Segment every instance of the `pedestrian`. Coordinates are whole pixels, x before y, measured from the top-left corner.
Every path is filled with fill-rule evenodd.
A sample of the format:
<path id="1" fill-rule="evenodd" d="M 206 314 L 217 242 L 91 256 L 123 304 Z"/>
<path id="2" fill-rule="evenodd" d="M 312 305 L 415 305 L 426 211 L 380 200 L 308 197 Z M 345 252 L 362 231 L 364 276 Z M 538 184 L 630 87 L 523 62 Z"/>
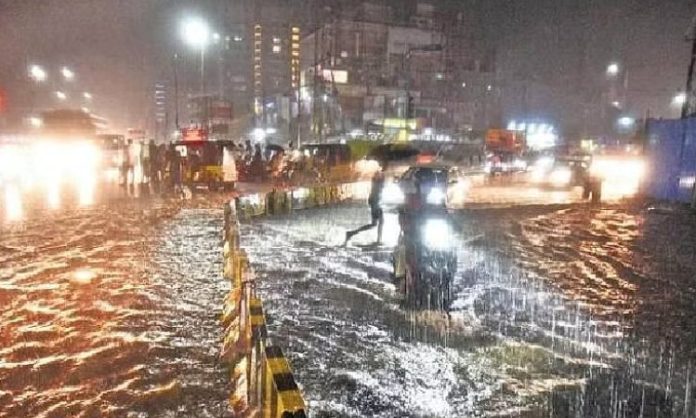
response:
<path id="1" fill-rule="evenodd" d="M 149 144 L 145 144 L 143 140 L 140 143 L 140 159 L 142 168 L 142 172 L 141 183 L 145 183 L 150 181 L 151 173 L 151 157 L 150 148 Z"/>
<path id="2" fill-rule="evenodd" d="M 384 220 L 383 211 L 381 207 L 381 200 L 385 179 L 384 170 L 385 168 L 383 164 L 382 169 L 373 175 L 371 183 L 371 190 L 368 199 L 368 203 L 371 213 L 371 223 L 362 226 L 354 230 L 347 230 L 344 245 L 348 243 L 352 237 L 361 232 L 377 227 L 377 244 L 381 244 L 382 240 L 382 235 Z"/>
<path id="3" fill-rule="evenodd" d="M 264 162 L 262 149 L 260 144 L 255 144 L 255 151 L 252 160 L 251 164 L 251 168 L 252 176 L 258 181 L 263 179 L 264 175 Z"/>
<path id="4" fill-rule="evenodd" d="M 182 161 L 180 153 L 176 149 L 174 144 L 170 145 L 169 164 L 169 170 L 171 181 L 171 186 L 175 193 L 181 191 L 181 168 Z"/>
<path id="5" fill-rule="evenodd" d="M 123 147 L 121 151 L 121 169 L 122 185 L 127 187 L 128 183 L 129 176 L 131 164 L 131 151 L 132 141 L 130 138 Z"/>
<path id="6" fill-rule="evenodd" d="M 138 148 L 138 144 L 134 143 L 132 139 L 128 141 L 128 146 L 129 164 L 128 168 L 130 179 L 131 177 L 130 184 L 134 185 L 136 181 L 135 176 L 135 166 L 139 164 L 140 153 Z"/>

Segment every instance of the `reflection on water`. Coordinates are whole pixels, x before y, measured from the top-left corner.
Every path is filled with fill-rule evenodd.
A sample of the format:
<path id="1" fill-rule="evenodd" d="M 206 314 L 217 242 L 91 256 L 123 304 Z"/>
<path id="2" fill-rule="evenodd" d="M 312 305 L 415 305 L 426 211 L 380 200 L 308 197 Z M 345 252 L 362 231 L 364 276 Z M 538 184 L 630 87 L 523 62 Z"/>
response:
<path id="1" fill-rule="evenodd" d="M 222 219 L 220 211 L 188 211 L 178 217 L 179 203 L 134 200 L 114 202 L 106 207 L 56 213 L 49 217 L 38 217 L 17 227 L 11 223 L 0 230 L 0 305 L 0 417 L 133 416 L 164 417 L 227 417 L 225 368 L 216 361 L 221 330 L 216 316 L 227 286 L 222 279 L 219 235 Z"/>
<path id="2" fill-rule="evenodd" d="M 59 209 L 60 205 L 60 184 L 57 182 L 55 182 L 48 185 L 46 193 L 48 207 L 53 210 Z"/>
<path id="3" fill-rule="evenodd" d="M 458 416 L 641 417 L 693 417 L 696 399 L 691 386 L 696 302 L 694 240 L 687 246 L 673 242 L 678 222 L 668 229 L 653 216 L 627 206 L 594 209 L 584 205 L 560 209 L 549 206 L 468 211 L 456 215 L 462 227 L 459 273 L 454 285 L 454 310 L 450 319 L 404 310 L 390 278 L 390 248 L 362 247 L 374 238 L 368 234 L 356 238 L 355 247 L 340 248 L 334 238 L 335 232 L 353 226 L 368 213 L 365 208 L 344 208 L 306 212 L 293 219 L 266 220 L 247 226 L 244 240 L 260 279 L 259 290 L 267 301 L 270 334 L 285 347 L 316 416 L 386 416 Z M 687 229 L 696 237 L 696 222 Z"/>
<path id="4" fill-rule="evenodd" d="M 94 196 L 96 185 L 96 178 L 88 177 L 78 182 L 77 186 L 78 190 L 78 201 L 80 206 L 85 206 L 90 205 L 94 203 Z"/>
<path id="5" fill-rule="evenodd" d="M 19 190 L 15 185 L 7 185 L 5 188 L 4 199 L 5 197 L 5 213 L 7 221 L 16 221 L 22 218 L 23 212 L 22 206 L 22 202 Z"/>

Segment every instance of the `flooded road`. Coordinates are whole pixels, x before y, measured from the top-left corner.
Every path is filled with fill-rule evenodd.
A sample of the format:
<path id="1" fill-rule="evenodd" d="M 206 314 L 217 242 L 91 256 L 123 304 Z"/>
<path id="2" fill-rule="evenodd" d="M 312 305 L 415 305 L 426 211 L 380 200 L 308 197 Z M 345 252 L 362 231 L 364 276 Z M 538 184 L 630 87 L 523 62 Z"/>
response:
<path id="1" fill-rule="evenodd" d="M 3 226 L 0 244 L 0 302 L 3 306 L 0 321 L 0 417 L 131 416 L 171 416 L 216 417 L 227 416 L 227 395 L 226 368 L 218 362 L 220 336 L 219 311 L 227 286 L 221 275 L 221 202 L 191 202 L 186 208 L 174 200 L 118 200 L 109 204 L 52 213 Z"/>
<path id="2" fill-rule="evenodd" d="M 344 231 L 366 221 L 366 208 L 359 206 L 307 211 L 288 219 L 259 220 L 247 226 L 243 240 L 260 280 L 272 337 L 286 350 L 315 416 L 415 416 L 690 417 L 696 413 L 692 391 L 696 308 L 694 249 L 696 222 L 690 215 L 646 210 L 630 206 L 608 206 L 599 210 L 583 204 L 508 206 L 495 204 L 496 208 L 475 208 L 454 213 L 460 226 L 459 271 L 454 285 L 455 298 L 451 320 L 437 314 L 407 312 L 400 305 L 400 298 L 390 280 L 390 249 L 365 246 L 375 237 L 368 232 L 347 248 L 341 247 Z"/>
<path id="3" fill-rule="evenodd" d="M 613 204 L 597 210 L 580 203 L 573 192 L 533 193 L 501 185 L 474 191 L 475 203 L 454 213 L 459 226 L 459 263 L 452 316 L 404 310 L 391 279 L 390 248 L 367 245 L 375 238 L 368 231 L 348 247 L 341 246 L 345 230 L 367 221 L 367 208 L 357 205 L 301 211 L 290 217 L 260 219 L 243 225 L 243 241 L 258 275 L 272 339 L 286 351 L 315 417 L 448 417 L 452 416 L 575 417 L 692 417 L 696 409 L 691 388 L 696 304 L 694 245 L 696 220 L 683 214 Z M 135 417 L 229 417 L 227 371 L 218 361 L 222 329 L 218 318 L 228 286 L 221 276 L 222 195 L 200 195 L 187 202 L 157 198 L 104 200 L 97 189 L 95 201 L 87 206 L 66 197 L 63 210 L 36 210 L 25 200 L 16 220 L 4 219 L 0 231 L 0 316 L 0 417 L 128 416 Z M 387 244 L 394 244 L 398 230 L 395 216 L 387 216 Z"/>

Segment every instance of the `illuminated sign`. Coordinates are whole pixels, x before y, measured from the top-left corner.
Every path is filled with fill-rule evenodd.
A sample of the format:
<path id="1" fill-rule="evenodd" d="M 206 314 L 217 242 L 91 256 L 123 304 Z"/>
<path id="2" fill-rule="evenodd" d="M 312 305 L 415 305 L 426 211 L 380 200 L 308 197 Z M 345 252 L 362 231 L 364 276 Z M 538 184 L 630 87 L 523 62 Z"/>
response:
<path id="1" fill-rule="evenodd" d="M 418 124 L 416 119 L 411 119 L 389 118 L 385 118 L 383 124 L 384 128 L 407 128 L 412 130 L 416 130 Z"/>
<path id="2" fill-rule="evenodd" d="M 322 72 L 322 76 L 326 81 L 331 82 L 338 84 L 346 84 L 348 81 L 348 75 L 347 71 L 343 70 L 337 70 L 323 69 Z"/>
<path id="3" fill-rule="evenodd" d="M 182 141 L 204 141 L 208 140 L 208 134 L 207 130 L 198 128 L 183 128 L 181 132 L 182 132 Z"/>
<path id="4" fill-rule="evenodd" d="M 141 129 L 134 129 L 132 128 L 127 130 L 127 138 L 134 140 L 141 140 L 145 139 L 146 135 L 146 134 L 145 130 Z"/>

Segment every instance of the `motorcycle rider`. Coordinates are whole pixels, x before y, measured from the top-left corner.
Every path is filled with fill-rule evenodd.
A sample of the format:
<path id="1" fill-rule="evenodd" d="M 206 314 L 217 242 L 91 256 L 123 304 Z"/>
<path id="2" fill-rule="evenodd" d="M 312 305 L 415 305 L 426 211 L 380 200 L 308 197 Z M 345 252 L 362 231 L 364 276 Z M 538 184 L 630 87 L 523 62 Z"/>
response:
<path id="1" fill-rule="evenodd" d="M 407 181 L 402 182 L 402 188 L 405 194 L 404 205 L 398 209 L 398 216 L 401 232 L 393 254 L 394 260 L 394 278 L 402 283 L 405 275 L 406 259 L 407 255 L 406 238 L 409 234 L 412 228 L 416 226 L 419 222 L 419 218 L 427 203 L 427 195 L 432 188 L 437 187 L 435 179 L 430 176 L 417 174 Z"/>

